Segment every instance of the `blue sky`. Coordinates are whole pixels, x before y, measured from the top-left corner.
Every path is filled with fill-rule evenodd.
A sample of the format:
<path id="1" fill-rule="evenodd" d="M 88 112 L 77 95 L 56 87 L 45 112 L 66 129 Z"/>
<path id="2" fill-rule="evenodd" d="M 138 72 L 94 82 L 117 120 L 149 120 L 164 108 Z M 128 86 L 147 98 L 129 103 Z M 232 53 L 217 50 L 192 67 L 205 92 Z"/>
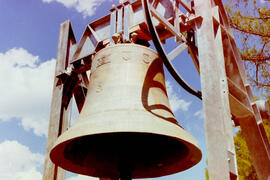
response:
<path id="1" fill-rule="evenodd" d="M 42 175 L 47 133 L 48 129 L 49 113 L 57 48 L 60 22 L 61 23 L 68 19 L 71 20 L 73 28 L 77 41 L 81 38 L 83 32 L 87 24 L 109 13 L 109 10 L 113 3 L 117 5 L 118 1 L 89 0 L 0 0 L 0 79 L 1 83 L 0 92 L 1 96 L 0 105 L 0 179 L 9 180 L 18 180 L 41 179 Z M 171 105 L 177 119 L 182 126 L 196 138 L 203 153 L 203 158 L 199 164 L 189 170 L 177 174 L 155 179 L 166 180 L 180 179 L 187 180 L 200 180 L 205 179 L 204 174 L 204 170 L 206 166 L 205 140 L 204 133 L 201 101 L 186 92 L 180 87 L 175 82 L 166 71 L 166 81 Z M 190 58 L 186 51 L 175 60 L 174 64 L 188 82 L 198 89 L 200 88 L 199 78 Z M 75 180 L 94 179 L 68 173 L 67 180 Z"/>

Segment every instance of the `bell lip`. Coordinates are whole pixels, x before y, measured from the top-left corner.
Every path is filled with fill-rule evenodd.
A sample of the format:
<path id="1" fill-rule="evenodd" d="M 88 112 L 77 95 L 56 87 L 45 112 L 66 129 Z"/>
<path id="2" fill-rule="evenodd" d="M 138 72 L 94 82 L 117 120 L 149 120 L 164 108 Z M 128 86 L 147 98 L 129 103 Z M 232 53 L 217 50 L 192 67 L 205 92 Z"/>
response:
<path id="1" fill-rule="evenodd" d="M 188 154 L 181 162 L 189 163 L 183 168 L 177 168 L 176 170 L 168 172 L 165 172 L 161 170 L 163 172 L 157 173 L 155 173 L 148 176 L 136 176 L 131 178 L 135 179 L 150 178 L 154 178 L 166 176 L 174 174 L 179 173 L 193 167 L 194 166 L 200 162 L 202 158 L 202 154 L 200 150 L 196 145 L 178 138 L 169 136 L 167 136 L 178 140 L 181 142 L 186 145 L 190 152 Z M 54 164 L 61 167 L 62 168 L 71 172 L 88 176 L 99 178 L 109 178 L 107 177 L 103 177 L 95 176 L 93 173 L 89 174 L 87 170 L 82 170 L 74 171 L 73 167 L 77 167 L 75 168 L 77 169 L 81 168 L 79 167 L 81 166 L 73 164 L 72 168 L 68 162 L 68 160 L 65 160 L 64 157 L 63 157 L 59 159 L 64 159 L 64 161 L 65 162 L 58 162 L 53 158 L 51 157 L 56 157 L 63 154 L 64 148 L 68 143 L 75 139 L 81 137 L 85 137 L 83 136 L 78 136 L 78 137 L 71 139 L 68 140 L 61 143 L 56 146 L 51 150 L 50 154 L 50 158 Z M 144 134 L 141 132 L 134 132 L 128 131 L 130 132 L 114 132 L 104 133 L 102 134 L 127 133 L 139 133 Z M 155 134 L 153 133 L 143 133 L 146 134 Z M 90 135 L 85 135 L 88 136 L 92 136 Z M 56 148 L 58 146 L 57 150 Z"/>
<path id="2" fill-rule="evenodd" d="M 54 146 L 51 150 L 50 155 L 52 162 L 66 170 L 80 174 L 89 175 L 94 176 L 86 172 L 80 171 L 74 171 L 74 169 L 79 169 L 79 166 L 77 165 L 78 168 L 74 168 L 69 166 L 70 162 L 64 158 L 63 154 L 65 146 L 71 141 L 77 138 L 85 136 L 89 136 L 97 134 L 118 133 L 143 133 L 154 134 L 171 137 L 185 144 L 189 150 L 189 155 L 185 158 L 188 165 L 183 168 L 179 168 L 173 172 L 156 174 L 152 176 L 142 177 L 133 177 L 136 178 L 151 178 L 164 176 L 180 172 L 188 169 L 194 166 L 199 163 L 202 157 L 202 154 L 198 146 L 196 140 L 192 136 L 192 135 L 179 126 L 171 122 L 166 121 L 151 117 L 152 122 L 149 123 L 158 122 L 159 126 L 149 126 L 149 124 L 144 126 L 136 126 L 136 124 L 131 125 L 130 123 L 127 123 L 123 129 L 123 124 L 121 124 L 121 128 L 111 127 L 105 129 L 99 129 L 99 127 L 109 122 L 103 122 L 100 126 L 96 124 L 95 128 L 93 128 L 93 124 L 85 123 L 81 123 L 78 125 L 74 124 L 70 129 L 65 132 L 59 137 Z M 156 129 L 152 127 L 158 127 L 161 126 L 162 128 Z M 98 120 L 98 117 L 91 117 Z M 64 163 L 59 161 L 64 160 Z M 112 118 L 111 121 L 115 121 Z M 63 157 L 59 158 L 59 155 Z M 104 112 L 103 116 L 106 115 Z M 89 133 L 84 133 L 84 131 L 87 132 Z M 80 131 L 77 130 L 80 129 Z"/>

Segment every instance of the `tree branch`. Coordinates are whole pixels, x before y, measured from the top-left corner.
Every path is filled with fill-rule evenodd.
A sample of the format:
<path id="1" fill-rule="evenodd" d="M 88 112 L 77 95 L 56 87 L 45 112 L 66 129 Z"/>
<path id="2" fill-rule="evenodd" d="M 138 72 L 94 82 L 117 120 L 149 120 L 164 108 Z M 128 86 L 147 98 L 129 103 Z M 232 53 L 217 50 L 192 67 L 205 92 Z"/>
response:
<path id="1" fill-rule="evenodd" d="M 245 16 L 241 16 L 241 17 L 254 20 L 256 19 L 263 20 L 269 20 L 270 18 L 270 16 L 260 17 L 251 17 Z"/>
<path id="2" fill-rule="evenodd" d="M 246 56 L 241 53 L 241 56 L 242 60 L 246 60 L 251 61 L 255 63 L 256 62 L 265 62 L 270 60 L 270 56 Z"/>
<path id="3" fill-rule="evenodd" d="M 233 28 L 242 32 L 255 35 L 263 37 L 270 37 L 270 33 L 260 33 L 252 31 L 251 31 L 244 29 L 237 25 L 231 22 L 230 24 L 232 28 Z"/>
<path id="4" fill-rule="evenodd" d="M 253 79 L 253 80 L 256 84 L 256 86 L 261 87 L 270 87 L 270 86 L 269 82 L 268 84 L 264 84 L 257 81 Z"/>
<path id="5" fill-rule="evenodd" d="M 242 14 L 240 14 L 238 15 L 242 18 L 240 19 L 246 19 L 244 18 L 252 20 L 258 20 L 256 19 L 261 20 L 269 20 L 270 18 L 270 16 L 269 15 L 265 15 L 260 17 L 254 17 L 246 16 L 242 16 Z"/>

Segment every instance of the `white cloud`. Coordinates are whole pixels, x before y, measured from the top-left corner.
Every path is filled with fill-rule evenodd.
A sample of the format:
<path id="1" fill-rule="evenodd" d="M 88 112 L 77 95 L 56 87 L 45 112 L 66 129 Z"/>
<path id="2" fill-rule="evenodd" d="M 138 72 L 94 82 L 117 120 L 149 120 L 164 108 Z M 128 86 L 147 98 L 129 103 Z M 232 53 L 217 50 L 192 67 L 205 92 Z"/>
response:
<path id="1" fill-rule="evenodd" d="M 19 180 L 41 180 L 42 178 L 42 174 L 35 169 L 37 168 L 30 168 L 32 169 L 22 172 L 15 173 L 17 174 L 15 175 L 14 179 Z"/>
<path id="2" fill-rule="evenodd" d="M 99 180 L 99 178 L 89 177 L 90 176 L 76 175 L 78 176 L 74 176 L 67 179 L 68 180 Z"/>
<path id="3" fill-rule="evenodd" d="M 37 153 L 32 153 L 27 146 L 25 146 L 16 141 L 5 141 L 0 144 L 0 179 L 9 180 L 20 180 L 41 179 L 42 177 L 41 173 L 37 171 L 37 167 L 38 168 L 43 165 L 44 158 L 41 154 Z"/>
<path id="4" fill-rule="evenodd" d="M 268 4 L 269 2 L 270 4 L 270 0 L 260 0 L 260 3 L 264 5 Z"/>
<path id="5" fill-rule="evenodd" d="M 200 118 L 198 119 L 203 119 L 204 118 L 203 111 L 202 109 L 199 110 L 194 113 L 194 116 Z"/>
<path id="6" fill-rule="evenodd" d="M 66 7 L 69 8 L 75 8 L 78 12 L 83 14 L 83 17 L 91 16 L 95 14 L 97 7 L 101 5 L 102 3 L 106 1 L 107 0 L 41 0 L 46 3 L 57 2 L 62 4 Z"/>
<path id="7" fill-rule="evenodd" d="M 203 118 L 204 119 L 203 113 L 203 109 L 201 109 L 197 111 L 192 115 L 195 117 L 198 117 L 196 118 L 192 121 L 196 123 L 187 123 L 185 128 L 186 128 L 187 131 L 195 134 L 196 132 L 197 136 L 203 136 L 204 134 Z"/>
<path id="8" fill-rule="evenodd" d="M 52 2 L 54 0 L 42 0 L 43 2 L 48 3 Z"/>
<path id="9" fill-rule="evenodd" d="M 55 66 L 55 60 L 53 59 L 42 63 L 38 65 L 39 61 L 39 57 L 31 54 L 23 48 L 14 48 L 4 53 L 0 53 L 0 60 L 1 64 L 0 69 L 0 81 L 2 85 L 0 89 L 1 98 L 0 105 L 0 121 L 7 121 L 13 118 L 20 118 L 21 123 L 25 130 L 32 130 L 37 135 L 46 135 L 49 121 L 49 110 L 50 106 L 54 72 Z"/>
<path id="10" fill-rule="evenodd" d="M 173 89 L 173 87 L 170 81 L 166 81 L 166 87 L 169 99 L 170 105 L 172 109 L 173 112 L 175 112 L 179 110 L 186 111 L 188 110 L 190 105 L 191 105 L 192 102 L 190 100 L 189 102 L 184 100 L 185 99 L 181 99 L 178 95 Z"/>

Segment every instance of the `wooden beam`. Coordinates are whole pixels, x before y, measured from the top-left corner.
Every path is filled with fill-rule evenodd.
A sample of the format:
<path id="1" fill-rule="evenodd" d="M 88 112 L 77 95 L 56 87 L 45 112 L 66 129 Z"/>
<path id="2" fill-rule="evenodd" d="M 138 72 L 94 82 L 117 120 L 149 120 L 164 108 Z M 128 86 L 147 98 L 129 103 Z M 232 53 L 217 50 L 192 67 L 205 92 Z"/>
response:
<path id="1" fill-rule="evenodd" d="M 251 155 L 253 164 L 257 175 L 259 180 L 269 180 L 270 174 L 270 164 L 269 153 L 267 149 L 266 145 L 262 137 L 262 135 L 260 131 L 260 128 L 257 123 L 255 118 L 251 116 L 246 118 L 239 120 L 240 126 L 244 137 L 247 143 L 248 149 Z"/>
<path id="2" fill-rule="evenodd" d="M 225 141 L 227 144 L 227 149 L 226 149 L 229 153 L 228 152 L 230 179 L 237 179 L 238 175 L 236 160 L 235 146 L 234 145 L 233 131 L 231 115 L 230 103 L 229 98 L 229 87 L 227 79 L 225 64 L 226 58 L 226 54 L 224 54 L 224 49 L 222 35 L 222 30 L 220 26 L 221 22 L 220 23 L 221 19 L 219 15 L 219 6 L 214 6 L 216 7 L 212 7 L 212 11 L 211 13 L 214 18 L 213 17 L 213 21 L 215 40 L 215 44 L 217 52 L 215 53 L 217 53 L 218 67 L 220 71 L 220 76 L 221 80 L 220 84 L 221 88 L 221 99 L 223 106 L 223 119 L 224 127 Z"/>
<path id="3" fill-rule="evenodd" d="M 227 29 L 229 30 L 230 34 L 232 34 L 232 31 L 231 31 L 229 22 L 228 17 L 226 13 L 225 9 L 221 0 L 213 0 L 216 7 L 217 6 L 219 7 L 219 11 L 221 15 L 222 21 L 226 28 Z"/>
<path id="4" fill-rule="evenodd" d="M 199 74 L 200 74 L 200 70 L 199 63 L 198 59 L 196 55 L 196 50 L 194 46 L 193 45 L 189 45 L 188 47 L 188 51 L 191 57 L 196 69 Z"/>
<path id="5" fill-rule="evenodd" d="M 186 0 L 179 0 L 179 2 L 189 13 L 193 13 L 192 5 L 191 2 L 187 2 Z"/>
<path id="6" fill-rule="evenodd" d="M 185 50 L 188 46 L 186 43 L 182 43 L 179 45 L 170 52 L 167 56 L 170 61 L 172 61 L 174 59 Z"/>
<path id="7" fill-rule="evenodd" d="M 225 180 L 229 180 L 230 178 L 228 159 L 228 148 L 224 122 L 231 121 L 229 112 L 228 111 L 228 104 L 225 97 L 228 93 L 226 90 L 226 80 L 224 80 L 224 75 L 223 68 L 220 63 L 225 60 L 222 57 L 220 46 L 216 47 L 215 38 L 214 25 L 213 23 L 211 1 L 209 0 L 194 0 L 196 16 L 202 16 L 202 22 L 196 23 L 198 43 L 201 82 L 203 105 L 205 124 L 207 149 L 208 167 L 210 180 L 216 180 L 220 179 Z"/>
<path id="8" fill-rule="evenodd" d="M 69 55 L 70 51 L 74 48 L 74 43 L 76 43 L 71 26 L 70 20 L 69 20 L 61 24 L 59 37 L 57 57 L 55 72 L 55 76 L 53 89 L 51 107 L 49 127 L 47 141 L 46 153 L 45 158 L 43 174 L 43 180 L 65 180 L 65 171 L 54 164 L 50 161 L 49 155 L 50 151 L 58 137 L 61 134 L 67 129 L 69 121 L 71 106 L 64 107 L 62 103 L 63 92 L 64 90 L 64 85 L 61 83 L 59 83 L 58 75 L 65 71 L 68 65 L 69 61 Z"/>
<path id="9" fill-rule="evenodd" d="M 230 102 L 231 108 L 234 112 L 231 113 L 236 116 L 237 120 L 240 124 L 241 129 L 244 136 L 250 152 L 255 169 L 259 179 L 264 180 L 269 179 L 270 175 L 270 153 L 269 144 L 264 128 L 260 126 L 261 118 L 260 114 L 256 105 L 251 91 L 249 87 L 248 81 L 246 76 L 243 64 L 239 53 L 237 50 L 235 42 L 230 32 L 230 28 L 228 24 L 226 24 L 227 18 L 224 8 L 220 0 L 215 0 L 215 4 L 220 7 L 220 11 L 219 11 L 223 18 L 222 18 L 224 26 L 220 24 L 220 29 L 222 30 L 225 40 L 223 41 L 229 54 L 224 54 L 231 63 L 235 64 L 234 77 L 240 80 L 240 86 L 234 84 L 235 80 L 233 79 L 230 83 L 230 89 L 233 94 L 230 95 Z M 234 99 L 232 95 L 236 93 L 236 97 Z"/>
<path id="10" fill-rule="evenodd" d="M 232 114 L 234 114 L 236 120 L 240 125 L 243 135 L 244 136 L 252 159 L 253 164 L 259 179 L 262 180 L 268 180 L 270 176 L 270 147 L 268 139 L 265 132 L 265 129 L 261 126 L 262 120 L 260 113 L 255 103 L 253 95 L 250 88 L 243 63 L 242 63 L 240 54 L 237 49 L 235 42 L 228 29 L 227 30 L 225 26 L 221 26 L 223 32 L 226 39 L 225 43 L 227 49 L 230 49 L 230 54 L 227 55 L 235 66 L 236 70 L 234 76 L 241 80 L 243 83 L 243 85 L 240 84 L 234 85 L 232 80 L 230 83 L 231 91 L 230 99 L 231 103 Z M 247 97 L 242 99 L 243 95 Z M 233 99 L 233 93 L 235 97 Z M 214 0 L 217 2 L 219 0 Z"/>
<path id="11" fill-rule="evenodd" d="M 117 24 L 117 11 L 116 7 L 111 9 L 111 13 L 87 25 L 92 28 L 91 33 L 88 28 L 86 28 L 82 38 L 79 43 L 73 58 L 72 63 L 90 55 L 94 54 L 97 47 L 95 46 L 103 41 L 103 44 L 106 44 L 108 39 L 113 43 L 112 35 L 119 34 L 117 31 L 117 25 L 119 26 L 121 24 Z M 135 1 L 129 4 L 129 1 L 124 1 L 123 6 L 124 4 L 124 32 L 123 37 L 126 42 L 129 38 L 129 34 L 134 32 L 138 33 L 138 39 L 150 40 L 150 36 L 148 34 L 145 30 L 146 29 L 145 20 L 141 3 L 141 1 Z M 170 38 L 174 34 L 178 39 L 182 41 L 183 35 L 174 33 L 180 31 L 169 23 L 174 17 L 170 16 L 171 17 L 162 18 L 161 21 L 168 29 L 165 34 L 161 34 L 160 39 L 163 40 Z M 157 3 L 159 9 L 154 9 L 154 13 L 159 17 L 164 17 L 169 14 L 172 15 L 173 8 L 169 8 L 165 7 L 163 3 Z M 192 4 L 191 2 L 187 2 L 186 0 L 182 0 L 180 3 L 191 12 L 193 13 Z M 99 37 L 97 42 L 97 38 L 91 38 L 94 37 Z M 167 32 L 172 30 L 171 34 Z"/>
<path id="12" fill-rule="evenodd" d="M 164 18 L 162 14 L 160 14 L 157 10 L 153 8 L 154 7 L 150 5 L 149 7 L 152 14 L 160 23 L 164 25 L 166 29 L 170 32 L 180 41 L 185 42 L 186 40 L 184 36 L 177 31 L 177 29 L 175 29 L 175 28 L 168 20 Z"/>

